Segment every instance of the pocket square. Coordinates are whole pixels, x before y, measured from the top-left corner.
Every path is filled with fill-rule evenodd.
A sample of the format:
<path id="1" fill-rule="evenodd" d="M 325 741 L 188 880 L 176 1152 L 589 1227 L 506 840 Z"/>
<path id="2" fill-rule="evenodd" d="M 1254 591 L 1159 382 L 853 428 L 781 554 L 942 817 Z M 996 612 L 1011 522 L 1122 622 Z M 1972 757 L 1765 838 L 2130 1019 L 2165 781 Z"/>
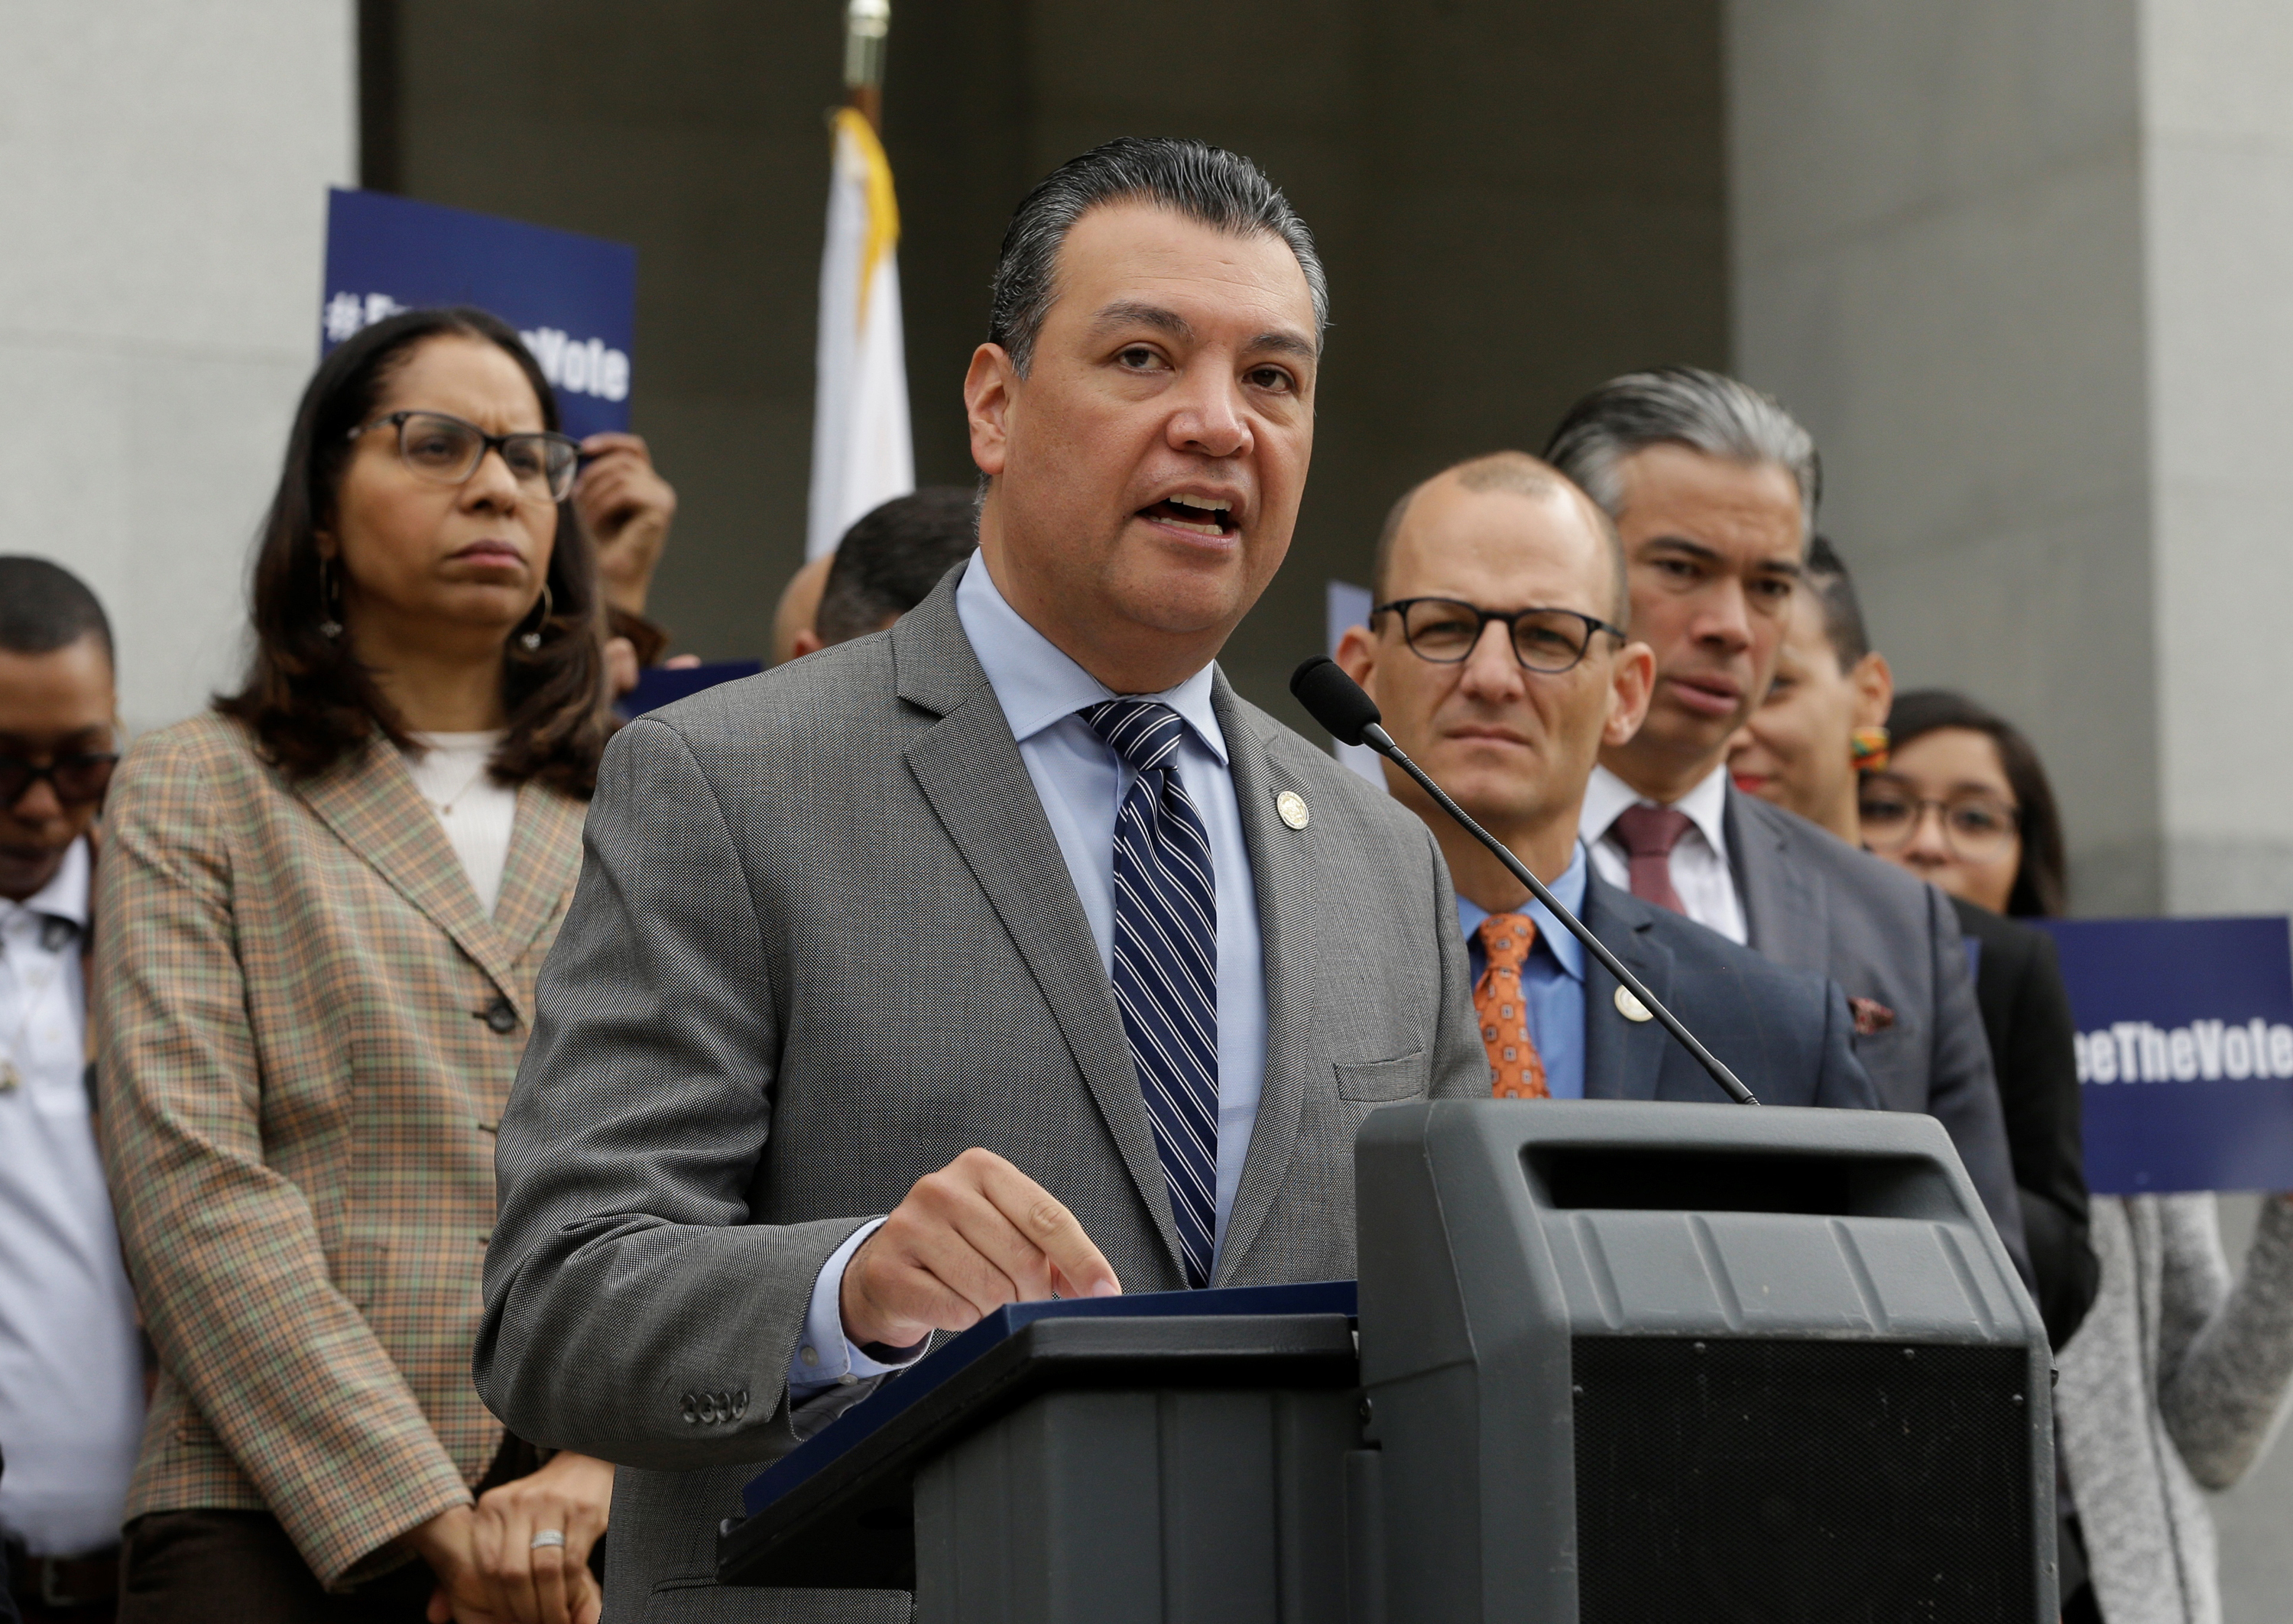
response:
<path id="1" fill-rule="evenodd" d="M 1859 1037 L 1873 1035 L 1891 1028 L 1896 1021 L 1895 1012 L 1876 1000 L 1867 998 L 1851 997 L 1849 1002 L 1856 1032 Z"/>

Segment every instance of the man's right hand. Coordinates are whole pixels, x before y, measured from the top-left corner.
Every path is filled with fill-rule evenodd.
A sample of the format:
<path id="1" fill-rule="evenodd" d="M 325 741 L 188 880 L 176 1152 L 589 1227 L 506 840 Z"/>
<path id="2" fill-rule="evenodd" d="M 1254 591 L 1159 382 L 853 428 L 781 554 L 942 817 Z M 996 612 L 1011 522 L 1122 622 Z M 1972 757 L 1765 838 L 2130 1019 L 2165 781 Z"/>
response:
<path id="1" fill-rule="evenodd" d="M 1121 1287 L 1110 1266 L 1069 1210 L 1003 1158 L 976 1147 L 921 1180 L 851 1259 L 841 1281 L 840 1304 L 845 1335 L 854 1345 L 908 1348 L 936 1330 L 965 1330 L 998 1307 L 1017 1301 L 1120 1295 Z"/>

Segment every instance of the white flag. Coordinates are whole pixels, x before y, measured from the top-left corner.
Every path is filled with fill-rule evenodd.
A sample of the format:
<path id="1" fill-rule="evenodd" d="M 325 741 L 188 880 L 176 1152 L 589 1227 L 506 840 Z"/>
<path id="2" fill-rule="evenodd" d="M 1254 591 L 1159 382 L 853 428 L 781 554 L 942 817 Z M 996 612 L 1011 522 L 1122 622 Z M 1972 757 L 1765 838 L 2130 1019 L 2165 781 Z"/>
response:
<path id="1" fill-rule="evenodd" d="M 806 556 L 829 553 L 852 522 L 886 500 L 913 491 L 914 475 L 895 251 L 898 221 L 891 173 L 880 142 L 863 114 L 847 107 L 838 113 L 821 286 L 814 428 Z"/>

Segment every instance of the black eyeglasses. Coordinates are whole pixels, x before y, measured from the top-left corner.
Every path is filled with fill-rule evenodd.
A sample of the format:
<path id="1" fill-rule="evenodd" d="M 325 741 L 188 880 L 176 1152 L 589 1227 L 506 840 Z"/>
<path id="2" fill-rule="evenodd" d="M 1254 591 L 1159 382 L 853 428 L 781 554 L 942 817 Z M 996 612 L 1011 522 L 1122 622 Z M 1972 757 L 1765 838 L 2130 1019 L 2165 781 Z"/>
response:
<path id="1" fill-rule="evenodd" d="M 499 451 L 523 493 L 539 497 L 544 491 L 551 502 L 563 501 L 571 489 L 579 452 L 579 441 L 563 434 L 545 431 L 490 435 L 476 425 L 446 413 L 401 409 L 351 430 L 348 439 L 354 440 L 373 429 L 390 424 L 397 429 L 401 458 L 412 473 L 431 482 L 457 487 L 471 478 L 490 451 Z"/>
<path id="2" fill-rule="evenodd" d="M 1874 852 L 1887 855 L 1906 847 L 1916 836 L 1930 807 L 1937 812 L 1946 846 L 1962 860 L 1981 862 L 2002 857 L 2010 851 L 2019 832 L 2019 809 L 1997 796 L 1976 790 L 1943 798 L 1916 796 L 1907 785 L 1876 775 L 1866 780 L 1859 797 L 1859 818 L 1864 842 Z"/>
<path id="3" fill-rule="evenodd" d="M 36 765 L 28 758 L 0 755 L 0 807 L 13 808 L 43 778 L 49 782 L 59 800 L 66 804 L 85 804 L 101 800 L 119 756 L 115 753 L 73 755 L 53 757 L 45 765 Z"/>
<path id="4" fill-rule="evenodd" d="M 1518 662 L 1531 672 L 1559 675 L 1574 668 L 1588 655 L 1593 635 L 1603 632 L 1625 642 L 1625 630 L 1599 618 L 1569 610 L 1535 607 L 1511 611 L 1489 610 L 1464 602 L 1436 597 L 1421 597 L 1390 602 L 1372 610 L 1372 619 L 1390 612 L 1400 616 L 1404 639 L 1413 651 L 1432 663 L 1461 663 L 1469 658 L 1490 622 L 1506 625 Z"/>

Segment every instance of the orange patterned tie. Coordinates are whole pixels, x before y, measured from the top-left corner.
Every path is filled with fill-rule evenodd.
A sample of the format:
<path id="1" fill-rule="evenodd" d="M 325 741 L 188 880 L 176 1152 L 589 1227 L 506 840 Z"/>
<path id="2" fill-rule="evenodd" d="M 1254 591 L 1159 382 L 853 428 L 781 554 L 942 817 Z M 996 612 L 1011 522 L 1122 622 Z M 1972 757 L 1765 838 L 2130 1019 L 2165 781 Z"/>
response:
<path id="1" fill-rule="evenodd" d="M 1474 1005 L 1493 1073 L 1494 1098 L 1550 1098 L 1544 1064 L 1529 1032 L 1521 971 L 1536 937 L 1536 925 L 1530 917 L 1515 912 L 1487 916 L 1476 932 L 1486 954 L 1487 966 L 1474 988 Z"/>

